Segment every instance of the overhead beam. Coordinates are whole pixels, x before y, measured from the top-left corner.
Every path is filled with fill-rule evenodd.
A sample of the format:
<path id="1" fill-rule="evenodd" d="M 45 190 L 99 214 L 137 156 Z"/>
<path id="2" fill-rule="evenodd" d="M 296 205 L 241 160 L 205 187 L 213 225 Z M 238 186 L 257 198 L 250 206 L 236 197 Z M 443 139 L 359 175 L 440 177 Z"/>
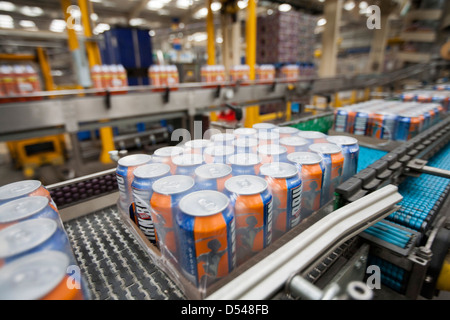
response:
<path id="1" fill-rule="evenodd" d="M 128 15 L 128 19 L 130 20 L 134 18 L 137 18 L 146 7 L 147 4 L 149 0 L 140 0 L 133 8 L 129 13 Z"/>

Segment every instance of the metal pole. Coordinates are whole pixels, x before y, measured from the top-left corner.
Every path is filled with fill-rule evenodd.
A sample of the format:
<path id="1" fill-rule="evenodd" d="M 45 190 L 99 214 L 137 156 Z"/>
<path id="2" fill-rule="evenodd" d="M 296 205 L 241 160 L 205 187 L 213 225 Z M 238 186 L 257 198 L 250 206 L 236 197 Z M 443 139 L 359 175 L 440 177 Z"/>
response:
<path id="1" fill-rule="evenodd" d="M 256 51 L 256 29 L 257 25 L 256 14 L 256 0 L 249 0 L 247 8 L 246 35 L 246 63 L 250 68 L 250 80 L 254 80 L 255 78 Z M 259 122 L 259 106 L 252 106 L 246 108 L 245 113 L 245 127 L 250 127 L 254 124 Z"/>

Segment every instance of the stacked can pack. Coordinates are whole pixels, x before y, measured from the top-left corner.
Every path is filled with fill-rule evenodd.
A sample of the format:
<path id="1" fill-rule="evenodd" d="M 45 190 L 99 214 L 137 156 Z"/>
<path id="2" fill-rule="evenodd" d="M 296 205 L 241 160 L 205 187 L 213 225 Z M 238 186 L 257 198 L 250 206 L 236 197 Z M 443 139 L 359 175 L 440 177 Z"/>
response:
<path id="1" fill-rule="evenodd" d="M 423 98 L 424 103 L 419 101 L 415 94 L 413 99 L 405 95 L 405 101 L 397 101 L 375 100 L 351 105 L 336 109 L 334 113 L 334 124 L 333 128 L 335 132 L 349 133 L 358 136 L 367 136 L 380 139 L 406 141 L 409 140 L 436 123 L 440 119 L 445 116 L 448 106 L 447 100 L 443 98 L 438 102 L 434 102 L 433 98 Z"/>
<path id="2" fill-rule="evenodd" d="M 89 297 L 81 273 L 73 271 L 79 269 L 58 210 L 48 190 L 37 180 L 25 180 L 8 184 L 0 187 L 0 299 L 15 300 L 82 300 Z"/>
<path id="3" fill-rule="evenodd" d="M 199 139 L 188 141 L 181 145 L 157 149 L 151 157 L 150 164 L 140 155 L 133 156 L 144 161 L 133 168 L 132 191 L 136 193 L 131 207 L 136 211 L 134 222 L 160 250 L 163 257 L 181 274 L 202 290 L 229 273 L 269 246 L 310 216 L 325 206 L 331 203 L 336 185 L 356 173 L 358 154 L 358 144 L 356 139 L 342 136 L 333 137 L 318 131 L 302 131 L 293 127 L 279 127 L 271 123 L 257 123 L 251 128 L 240 128 L 212 135 L 210 139 Z M 155 169 L 165 165 L 164 170 Z"/>

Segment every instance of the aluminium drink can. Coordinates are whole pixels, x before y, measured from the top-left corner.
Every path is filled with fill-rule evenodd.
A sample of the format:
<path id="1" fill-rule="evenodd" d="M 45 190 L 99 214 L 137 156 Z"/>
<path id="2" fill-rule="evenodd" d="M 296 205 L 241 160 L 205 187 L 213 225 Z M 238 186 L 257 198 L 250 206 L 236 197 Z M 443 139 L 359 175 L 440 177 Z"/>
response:
<path id="1" fill-rule="evenodd" d="M 279 144 L 279 141 L 280 137 L 278 133 L 273 131 L 266 131 L 260 130 L 257 135 L 258 141 L 258 145 L 260 146 L 270 144 Z"/>
<path id="2" fill-rule="evenodd" d="M 292 228 L 299 224 L 301 220 L 301 209 L 302 187 L 302 182 L 300 177 L 298 168 L 294 164 L 282 162 L 275 162 L 273 163 L 261 165 L 261 174 L 264 175 L 273 196 L 273 242 Z"/>
<path id="3" fill-rule="evenodd" d="M 152 158 L 150 155 L 140 154 L 136 154 L 123 157 L 118 160 L 118 165 L 116 169 L 116 177 L 118 185 L 119 193 L 119 205 L 124 212 L 130 212 L 130 217 L 134 218 L 131 205 L 133 201 L 132 196 L 131 187 L 134 177 L 133 171 L 140 166 L 151 162 Z"/>
<path id="4" fill-rule="evenodd" d="M 355 138 L 347 136 L 329 136 L 327 139 L 329 142 L 337 145 L 341 147 L 344 158 L 343 170 L 342 177 L 342 183 L 357 173 L 358 162 L 359 154 L 359 147 L 358 140 Z"/>
<path id="5" fill-rule="evenodd" d="M 207 163 L 220 163 L 227 164 L 229 156 L 230 156 L 234 154 L 234 147 L 231 145 L 214 145 L 216 146 L 206 148 L 204 152 L 204 162 Z"/>
<path id="6" fill-rule="evenodd" d="M 344 108 L 340 108 L 334 111 L 334 130 L 337 132 L 347 132 L 347 125 L 348 111 Z"/>
<path id="7" fill-rule="evenodd" d="M 229 156 L 229 162 L 232 169 L 232 176 L 245 175 L 260 175 L 260 168 L 262 164 L 261 159 L 256 153 L 240 153 Z"/>
<path id="8" fill-rule="evenodd" d="M 21 180 L 23 181 L 14 182 L 9 184 L 3 185 L 0 189 L 0 204 L 2 204 L 19 198 L 37 196 L 43 196 L 48 199 L 50 204 L 55 211 L 58 212 L 57 207 L 51 196 L 49 191 L 45 187 L 39 180 Z"/>
<path id="9" fill-rule="evenodd" d="M 307 151 L 308 147 L 308 141 L 305 139 L 297 135 L 298 136 L 293 136 L 281 138 L 280 141 L 280 145 L 286 148 L 288 154 L 295 152 Z"/>
<path id="10" fill-rule="evenodd" d="M 318 143 L 322 143 L 326 142 L 326 137 L 327 135 L 319 131 L 300 131 L 297 135 L 302 138 L 306 140 L 308 143 L 309 144 Z"/>
<path id="11" fill-rule="evenodd" d="M 267 145 L 262 145 L 258 147 L 258 154 L 261 158 L 261 162 L 264 164 L 265 163 L 278 162 L 283 162 L 287 161 L 287 148 L 278 144 L 265 144 Z"/>
<path id="12" fill-rule="evenodd" d="M 277 127 L 276 125 L 271 123 L 267 123 L 261 122 L 262 123 L 257 123 L 252 126 L 252 128 L 257 130 L 258 131 L 271 131 Z"/>
<path id="13" fill-rule="evenodd" d="M 152 162 L 158 162 L 168 164 L 171 168 L 171 173 L 175 175 L 175 172 L 176 166 L 173 164 L 172 159 L 177 156 L 183 154 L 185 151 L 185 149 L 181 147 L 177 146 L 169 146 L 165 147 L 161 147 L 154 151 L 153 155 Z"/>
<path id="14" fill-rule="evenodd" d="M 14 261 L 0 269 L 0 300 L 85 300 L 82 288 L 82 285 L 73 274 L 69 274 L 67 270 L 73 270 L 73 268 L 69 268 L 71 262 L 68 256 L 62 252 L 56 251 L 43 251 L 27 255 Z"/>
<path id="15" fill-rule="evenodd" d="M 364 112 L 359 111 L 356 115 L 354 125 L 354 129 L 353 133 L 356 135 L 365 135 L 368 131 L 369 126 L 370 122 L 369 117 L 370 119 L 370 114 L 366 112 Z"/>
<path id="16" fill-rule="evenodd" d="M 245 137 L 241 137 L 243 138 L 237 138 L 233 143 L 234 149 L 234 153 L 238 154 L 239 153 L 257 153 L 258 141 L 256 138 Z"/>
<path id="17" fill-rule="evenodd" d="M 300 132 L 300 130 L 294 127 L 286 126 L 280 126 L 282 127 L 277 127 L 272 130 L 274 132 L 278 134 L 280 139 L 282 138 L 295 136 L 296 135 Z"/>
<path id="18" fill-rule="evenodd" d="M 288 160 L 297 166 L 299 170 L 302 183 L 302 194 L 301 217 L 302 220 L 308 217 L 312 214 L 320 209 L 321 205 L 322 188 L 325 174 L 325 165 L 322 156 L 318 154 L 310 152 L 295 152 L 288 155 Z"/>
<path id="19" fill-rule="evenodd" d="M 179 209 L 178 205 L 182 197 L 194 190 L 195 181 L 192 177 L 183 175 L 171 175 L 157 180 L 153 185 L 153 192 L 150 203 L 151 207 L 151 214 L 152 220 L 156 229 L 157 237 L 157 242 L 162 255 L 170 261 L 177 263 L 179 261 L 178 242 L 178 238 L 175 221 L 177 213 Z"/>
<path id="20" fill-rule="evenodd" d="M 192 192 L 181 199 L 179 205 L 180 210 L 176 217 L 177 227 L 179 231 L 180 255 L 180 260 L 183 272 L 192 283 L 199 288 L 205 289 L 211 284 L 229 274 L 236 267 L 236 235 L 235 216 L 228 197 L 224 194 L 220 192 L 211 190 L 204 190 L 202 191 Z"/>
<path id="21" fill-rule="evenodd" d="M 419 132 L 421 123 L 420 122 L 420 118 L 410 113 L 408 114 L 401 114 L 399 115 L 398 124 L 396 132 L 396 140 L 405 141 L 407 141 L 411 139 L 416 136 Z"/>
<path id="22" fill-rule="evenodd" d="M 190 140 L 185 143 L 185 147 L 186 147 L 188 153 L 200 154 L 203 155 L 205 148 L 209 147 L 213 145 L 213 142 L 208 139 L 193 139 L 195 140 Z"/>
<path id="23" fill-rule="evenodd" d="M 309 146 L 310 151 L 320 154 L 323 157 L 325 166 L 325 172 L 324 181 L 322 189 L 321 206 L 323 206 L 333 199 L 334 193 L 335 188 L 341 183 L 343 170 L 344 157 L 342 153 L 342 148 L 337 145 L 329 143 L 322 143 L 318 144 L 313 144 Z"/>
<path id="24" fill-rule="evenodd" d="M 41 196 L 30 197 L 20 198 L 0 205 L 0 230 L 1 230 L 11 225 L 25 220 L 41 218 L 48 218 L 56 222 L 61 229 L 64 229 L 59 214 L 49 204 L 48 198 Z"/>
<path id="25" fill-rule="evenodd" d="M 178 175 L 183 175 L 190 176 L 194 178 L 195 176 L 195 169 L 202 165 L 204 163 L 203 160 L 203 156 L 200 154 L 192 153 L 194 154 L 185 154 L 179 155 L 173 158 L 172 161 L 176 168 L 175 170 L 175 174 Z"/>
<path id="26" fill-rule="evenodd" d="M 260 177 L 251 175 L 243 175 L 230 178 L 226 181 L 225 186 L 235 212 L 236 224 L 237 263 L 238 265 L 246 261 L 254 255 L 270 245 L 272 241 L 273 207 L 273 199 L 266 180 Z"/>
<path id="27" fill-rule="evenodd" d="M 196 187 L 197 190 L 211 190 L 223 192 L 225 188 L 225 182 L 231 177 L 232 169 L 230 165 L 219 163 L 211 163 L 202 165 L 195 169 L 195 173 Z"/>
<path id="28" fill-rule="evenodd" d="M 36 252 L 53 250 L 62 252 L 68 255 L 72 264 L 76 264 L 69 241 L 68 237 L 64 229 L 59 228 L 57 222 L 51 219 L 44 218 L 25 220 L 11 225 L 5 228 L 0 231 L 0 243 L 3 243 L 0 247 L 0 267 L 2 264 L 6 265 L 22 257 Z"/>
<path id="29" fill-rule="evenodd" d="M 139 167 L 134 170 L 134 178 L 131 186 L 137 222 L 137 225 L 151 243 L 157 244 L 156 234 L 151 216 L 151 211 L 150 202 L 153 192 L 152 184 L 161 178 L 170 175 L 170 166 L 163 163 L 151 163 Z"/>
<path id="30" fill-rule="evenodd" d="M 257 138 L 257 130 L 253 128 L 236 128 L 238 129 L 234 129 L 233 134 L 235 135 L 236 139 L 243 138 Z"/>
<path id="31" fill-rule="evenodd" d="M 236 137 L 233 133 L 227 133 L 221 133 L 213 134 L 210 139 L 214 144 L 216 146 L 232 146 L 233 142 L 234 141 Z"/>

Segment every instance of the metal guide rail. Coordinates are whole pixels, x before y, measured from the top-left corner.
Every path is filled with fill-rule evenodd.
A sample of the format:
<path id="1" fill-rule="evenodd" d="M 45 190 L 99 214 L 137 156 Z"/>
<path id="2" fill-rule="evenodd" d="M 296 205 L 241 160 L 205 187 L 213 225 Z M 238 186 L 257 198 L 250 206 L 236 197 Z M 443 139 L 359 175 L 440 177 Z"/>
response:
<path id="1" fill-rule="evenodd" d="M 260 102 L 279 100 L 290 101 L 293 97 L 317 94 L 331 95 L 339 91 L 384 85 L 388 83 L 426 72 L 441 65 L 441 61 L 428 64 L 422 64 L 382 75 L 360 75 L 352 77 L 319 78 L 315 77 L 307 77 L 296 80 L 276 79 L 269 83 L 257 80 L 206 84 L 202 83 L 180 84 L 175 87 L 136 86 L 117 89 L 98 90 L 96 89 L 43 92 L 17 97 L 0 97 L 0 141 L 30 138 L 38 132 L 52 134 L 67 132 L 72 133 L 82 130 L 94 129 L 107 125 L 116 125 L 125 121 L 154 121 L 184 117 L 225 108 L 226 103 L 247 106 Z M 16 98 L 20 101 L 11 103 Z"/>

